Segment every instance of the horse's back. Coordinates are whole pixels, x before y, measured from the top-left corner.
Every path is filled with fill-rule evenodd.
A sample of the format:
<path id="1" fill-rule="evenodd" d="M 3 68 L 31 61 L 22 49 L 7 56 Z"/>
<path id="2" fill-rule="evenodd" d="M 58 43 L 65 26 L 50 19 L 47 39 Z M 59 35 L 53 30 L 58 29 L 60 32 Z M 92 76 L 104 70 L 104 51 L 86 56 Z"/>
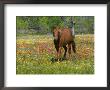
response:
<path id="1" fill-rule="evenodd" d="M 63 29 L 61 35 L 60 41 L 61 43 L 59 44 L 64 45 L 69 44 L 72 40 L 73 42 L 73 39 L 71 31 L 68 29 Z"/>
<path id="2" fill-rule="evenodd" d="M 68 41 L 69 41 L 73 39 L 72 35 L 72 31 L 71 33 L 70 29 L 64 29 L 62 32 L 62 38 L 63 38 Z"/>

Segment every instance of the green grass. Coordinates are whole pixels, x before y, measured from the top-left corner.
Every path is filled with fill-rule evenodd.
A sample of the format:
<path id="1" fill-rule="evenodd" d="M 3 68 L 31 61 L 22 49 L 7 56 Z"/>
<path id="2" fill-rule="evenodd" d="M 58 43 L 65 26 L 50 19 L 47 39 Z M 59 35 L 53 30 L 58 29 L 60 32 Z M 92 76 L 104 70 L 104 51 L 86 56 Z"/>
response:
<path id="1" fill-rule="evenodd" d="M 56 51 L 54 47 L 53 41 L 53 37 L 52 36 L 42 35 L 26 35 L 24 36 L 17 36 L 17 42 L 16 59 L 16 74 L 94 74 L 94 36 L 92 35 L 77 35 L 75 39 L 76 45 L 76 49 L 77 53 L 75 55 L 72 51 L 72 54 L 70 58 L 68 55 L 67 53 L 67 60 L 62 61 L 58 63 L 59 62 L 52 62 L 51 59 L 56 57 Z M 64 52 L 63 48 L 62 50 L 62 54 Z"/>

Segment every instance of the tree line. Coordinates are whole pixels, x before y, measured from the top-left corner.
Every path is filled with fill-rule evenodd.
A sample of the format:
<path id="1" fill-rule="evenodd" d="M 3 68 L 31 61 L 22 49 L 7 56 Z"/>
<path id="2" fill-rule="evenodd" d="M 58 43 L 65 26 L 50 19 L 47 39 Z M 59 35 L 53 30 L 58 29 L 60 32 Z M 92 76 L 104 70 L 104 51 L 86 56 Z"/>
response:
<path id="1" fill-rule="evenodd" d="M 70 21 L 71 23 L 71 18 L 73 18 L 73 22 L 75 22 L 74 29 L 75 29 L 75 33 L 78 34 L 93 34 L 94 32 L 94 16 L 63 16 L 65 19 L 66 20 L 64 21 L 63 19 L 62 21 L 62 16 L 21 16 L 16 16 L 16 28 L 17 34 L 51 34 L 52 32 L 52 27 L 54 26 L 65 27 L 69 28 L 71 24 Z M 65 24 L 65 21 L 67 21 L 66 22 L 66 26 Z"/>

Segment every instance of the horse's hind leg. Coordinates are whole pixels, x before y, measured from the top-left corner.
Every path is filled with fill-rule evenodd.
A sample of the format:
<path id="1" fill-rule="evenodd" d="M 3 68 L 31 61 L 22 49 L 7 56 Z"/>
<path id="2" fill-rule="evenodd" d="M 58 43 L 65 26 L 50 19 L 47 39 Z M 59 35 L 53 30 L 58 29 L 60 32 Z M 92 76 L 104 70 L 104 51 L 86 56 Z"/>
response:
<path id="1" fill-rule="evenodd" d="M 63 59 L 67 59 L 66 58 L 67 47 L 65 46 L 63 46 L 64 50 L 65 50 L 64 54 Z"/>
<path id="2" fill-rule="evenodd" d="M 76 45 L 74 40 L 72 43 L 72 48 L 74 53 L 76 53 Z"/>
<path id="3" fill-rule="evenodd" d="M 68 44 L 68 48 L 69 58 L 71 58 L 71 44 Z"/>

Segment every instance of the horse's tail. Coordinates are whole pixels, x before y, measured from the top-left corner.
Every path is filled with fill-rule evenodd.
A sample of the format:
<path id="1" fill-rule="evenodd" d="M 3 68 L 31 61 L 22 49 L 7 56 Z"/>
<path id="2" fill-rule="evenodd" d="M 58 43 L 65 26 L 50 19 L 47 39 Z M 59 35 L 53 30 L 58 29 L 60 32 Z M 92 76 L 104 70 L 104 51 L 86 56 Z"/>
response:
<path id="1" fill-rule="evenodd" d="M 75 54 L 76 52 L 76 45 L 74 40 L 73 39 L 72 45 L 72 49 Z"/>

